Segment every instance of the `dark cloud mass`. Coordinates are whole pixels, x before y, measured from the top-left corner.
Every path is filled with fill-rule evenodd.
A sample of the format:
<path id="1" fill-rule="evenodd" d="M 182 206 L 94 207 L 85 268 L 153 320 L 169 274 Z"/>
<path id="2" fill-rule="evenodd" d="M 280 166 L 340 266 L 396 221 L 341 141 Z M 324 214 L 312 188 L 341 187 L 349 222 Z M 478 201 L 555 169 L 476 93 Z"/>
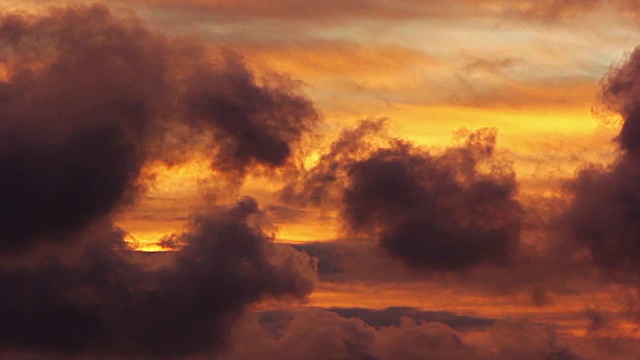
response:
<path id="1" fill-rule="evenodd" d="M 488 131 L 481 131 L 471 135 L 463 147 L 448 150 L 441 156 L 426 154 L 406 143 L 399 143 L 395 147 L 376 151 L 369 158 L 352 164 L 348 171 L 350 182 L 344 193 L 344 217 L 353 230 L 372 232 L 379 236 L 380 245 L 393 255 L 401 258 L 410 266 L 441 270 L 460 270 L 488 260 L 502 265 L 507 262 L 518 243 L 521 218 L 521 208 L 515 197 L 517 186 L 513 173 L 500 170 L 493 173 L 484 174 L 478 171 L 479 162 L 490 158 L 493 152 L 495 133 Z"/>
<path id="2" fill-rule="evenodd" d="M 315 275 L 312 263 L 308 257 L 284 245 L 276 245 L 259 229 L 261 214 L 254 199 L 245 199 L 228 209 L 216 209 L 195 217 L 189 230 L 173 237 L 183 247 L 178 252 L 148 254 L 131 252 L 126 249 L 121 232 L 114 230 L 100 238 L 92 239 L 80 256 L 71 260 L 50 259 L 34 266 L 7 267 L 0 270 L 0 349 L 39 351 L 52 355 L 61 354 L 83 356 L 90 354 L 143 358 L 177 358 L 185 355 L 211 352 L 224 345 L 231 326 L 246 306 L 267 296 L 287 296 L 302 297 L 310 293 Z"/>
<path id="3" fill-rule="evenodd" d="M 575 198 L 566 216 L 572 236 L 588 247 L 594 262 L 601 267 L 614 272 L 640 274 L 640 176 L 640 52 L 636 49 L 625 64 L 611 71 L 604 79 L 602 94 L 603 103 L 608 109 L 621 115 L 623 120 L 621 131 L 617 138 L 620 149 L 620 158 L 607 168 L 592 166 L 581 171 L 572 185 Z"/>
<path id="4" fill-rule="evenodd" d="M 446 150 L 440 154 L 432 154 L 407 142 L 384 135 L 384 121 L 363 121 L 358 128 L 345 131 L 320 160 L 317 166 L 310 170 L 300 182 L 285 188 L 284 198 L 290 200 L 308 199 L 311 203 L 320 203 L 331 200 L 341 202 L 343 218 L 350 230 L 378 237 L 381 247 L 413 268 L 440 270 L 464 270 L 483 262 L 503 264 L 509 261 L 519 243 L 522 209 L 516 198 L 517 186 L 514 173 L 508 164 L 502 164 L 494 157 L 495 131 L 487 129 L 469 134 L 464 144 Z"/>
<path id="5" fill-rule="evenodd" d="M 172 39 L 146 30 L 137 18 L 113 16 L 105 6 L 96 5 L 87 7 L 60 8 L 43 15 L 23 15 L 7 12 L 0 15 L 0 256 L 0 357 L 6 351 L 27 351 L 51 358 L 175 358 L 218 351 L 223 345 L 236 318 L 250 305 L 268 296 L 302 298 L 310 292 L 315 276 L 315 266 L 307 256 L 286 246 L 273 244 L 261 227 L 265 222 L 256 202 L 248 198 L 227 209 L 212 206 L 194 217 L 188 230 L 167 240 L 178 247 L 169 253 L 144 254 L 128 250 L 123 230 L 115 229 L 110 218 L 122 205 L 131 204 L 144 189 L 143 168 L 155 161 L 173 162 L 186 160 L 194 149 L 207 149 L 218 172 L 237 178 L 256 166 L 278 167 L 286 163 L 302 133 L 310 129 L 317 118 L 314 108 L 290 79 L 278 78 L 261 85 L 239 57 L 225 50 L 217 63 L 209 49 L 195 40 Z M 76 245 L 61 247 L 50 244 L 61 243 Z"/>
<path id="6" fill-rule="evenodd" d="M 144 142 L 147 128 L 157 115 L 166 90 L 163 75 L 166 66 L 163 54 L 165 50 L 162 40 L 149 34 L 137 25 L 114 20 L 104 8 L 94 7 L 80 10 L 60 10 L 45 18 L 35 18 L 7 15 L 0 18 L 0 59 L 8 68 L 9 78 L 0 84 L 0 196 L 0 227 L 3 231 L 0 247 L 5 250 L 22 247 L 37 238 L 53 235 L 70 236 L 68 232 L 112 211 L 116 204 L 133 191 L 145 158 Z"/>
<path id="7" fill-rule="evenodd" d="M 300 139 L 302 133 L 310 130 L 317 117 L 314 108 L 307 99 L 292 92 L 296 87 L 294 82 L 285 78 L 279 78 L 277 83 L 262 87 L 257 85 L 253 76 L 247 69 L 237 55 L 225 51 L 221 67 L 215 71 L 211 71 L 211 67 L 205 67 L 194 72 L 185 99 L 189 116 L 199 126 L 212 132 L 218 151 L 215 163 L 218 168 L 238 171 L 255 162 L 273 167 L 283 165 L 292 153 L 290 144 Z"/>
<path id="8" fill-rule="evenodd" d="M 416 320 L 404 316 L 398 324 L 372 327 L 358 318 L 345 318 L 326 310 L 310 308 L 295 312 L 268 313 L 268 320 L 263 314 L 259 322 L 248 318 L 237 329 L 235 346 L 222 358 L 226 360 L 256 359 L 261 360 L 284 359 L 326 359 L 391 360 L 404 359 L 427 360 L 556 360 L 603 359 L 608 357 L 614 347 L 589 347 L 590 356 L 583 358 L 584 344 L 571 342 L 561 339 L 554 326 L 523 321 L 500 321 L 490 326 L 483 332 L 484 336 L 472 336 L 468 333 L 457 331 L 441 322 Z M 615 352 L 618 359 L 634 359 L 633 348 Z M 251 346 L 246 346 L 245 340 L 248 335 L 252 340 Z"/>
<path id="9" fill-rule="evenodd" d="M 293 81 L 281 78 L 261 86 L 237 55 L 225 50 L 220 64 L 215 64 L 206 48 L 195 41 L 174 40 L 147 31 L 137 19 L 115 17 L 102 5 L 87 7 L 57 9 L 44 16 L 31 16 L 6 13 L 0 17 L 0 66 L 6 70 L 6 76 L 0 80 L 0 227 L 3 231 L 0 241 L 0 249 L 11 250 L 25 248 L 40 239 L 70 239 L 73 232 L 112 212 L 118 205 L 131 202 L 142 186 L 140 180 L 141 168 L 151 160 L 167 158 L 169 153 L 181 153 L 203 138 L 218 170 L 241 175 L 254 165 L 276 167 L 284 164 L 292 153 L 292 146 L 318 119 L 311 102 L 301 95 Z M 186 127 L 190 130 L 185 133 L 170 130 Z"/>
<path id="10" fill-rule="evenodd" d="M 457 330 L 462 330 L 472 328 L 478 328 L 482 329 L 494 324 L 497 321 L 494 319 L 466 316 L 444 311 L 426 311 L 415 308 L 407 307 L 391 307 L 383 309 L 349 308 L 333 308 L 329 310 L 345 318 L 359 318 L 369 325 L 375 327 L 401 326 L 403 318 L 409 318 L 417 322 L 436 322 L 445 324 L 450 327 Z"/>

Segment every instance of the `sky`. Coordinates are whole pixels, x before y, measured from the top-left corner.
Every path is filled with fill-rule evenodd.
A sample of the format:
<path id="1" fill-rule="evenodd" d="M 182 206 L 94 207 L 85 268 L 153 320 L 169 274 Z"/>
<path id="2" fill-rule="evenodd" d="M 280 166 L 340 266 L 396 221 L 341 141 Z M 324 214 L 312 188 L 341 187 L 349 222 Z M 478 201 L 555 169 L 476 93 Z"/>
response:
<path id="1" fill-rule="evenodd" d="M 0 11 L 0 360 L 63 359 L 257 359 L 628 360 L 640 353 L 640 54 L 640 2 L 633 0 L 588 1 L 422 0 L 269 1 L 227 0 L 106 0 L 100 3 L 78 0 L 3 0 Z"/>

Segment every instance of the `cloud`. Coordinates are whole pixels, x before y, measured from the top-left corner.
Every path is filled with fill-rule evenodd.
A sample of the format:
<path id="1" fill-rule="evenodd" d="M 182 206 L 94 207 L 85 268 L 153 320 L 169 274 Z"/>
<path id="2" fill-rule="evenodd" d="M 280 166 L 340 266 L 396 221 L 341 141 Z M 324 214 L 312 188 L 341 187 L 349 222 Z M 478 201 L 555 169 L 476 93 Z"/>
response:
<path id="1" fill-rule="evenodd" d="M 284 190 L 284 198 L 290 200 L 309 199 L 313 204 L 332 200 L 340 202 L 343 220 L 350 231 L 367 234 L 377 238 L 381 247 L 413 268 L 429 270 L 465 270 L 481 263 L 507 264 L 517 250 L 520 233 L 522 209 L 516 198 L 517 184 L 514 173 L 508 166 L 493 160 L 496 132 L 488 129 L 469 134 L 463 145 L 447 149 L 441 154 L 433 154 L 404 141 L 380 135 L 384 130 L 384 121 L 364 121 L 358 128 L 344 131 L 314 168 L 305 175 L 301 182 L 290 185 Z"/>
<path id="2" fill-rule="evenodd" d="M 530 196 L 524 198 L 518 194 L 518 185 L 509 163 L 504 163 L 495 146 L 495 131 L 460 132 L 456 145 L 448 148 L 427 150 L 388 135 L 384 121 L 369 120 L 361 123 L 359 127 L 346 129 L 318 158 L 317 163 L 284 189 L 283 198 L 287 203 L 339 212 L 348 237 L 330 242 L 297 244 L 296 248 L 317 258 L 320 279 L 328 284 L 343 284 L 356 283 L 376 287 L 401 283 L 408 288 L 419 289 L 421 284 L 431 284 L 435 287 L 460 289 L 469 296 L 490 297 L 503 296 L 505 300 L 538 307 L 561 306 L 589 294 L 611 291 L 610 284 L 559 227 L 558 221 L 567 208 L 570 199 L 558 198 L 545 199 Z"/>
<path id="3" fill-rule="evenodd" d="M 593 165 L 582 170 L 571 184 L 574 199 L 564 218 L 569 228 L 569 234 L 581 244 L 587 247 L 595 264 L 608 271 L 614 273 L 639 275 L 640 271 L 640 222 L 638 221 L 640 213 L 640 196 L 637 190 L 640 180 L 640 108 L 637 101 L 640 90 L 640 53 L 637 49 L 630 56 L 626 63 L 612 70 L 603 80 L 602 98 L 604 108 L 622 115 L 622 127 L 616 139 L 620 149 L 620 156 L 609 168 Z"/>
<path id="4" fill-rule="evenodd" d="M 255 200 L 248 197 L 227 208 L 208 205 L 193 216 L 187 230 L 166 240 L 175 246 L 172 252 L 147 254 L 133 252 L 126 244 L 127 233 L 113 226 L 112 219 L 122 207 L 135 202 L 146 186 L 145 167 L 160 162 L 168 166 L 187 160 L 197 151 L 208 155 L 216 172 L 238 182 L 254 168 L 274 169 L 286 165 L 303 133 L 309 131 L 318 117 L 310 101 L 303 96 L 295 82 L 281 75 L 265 81 L 255 78 L 240 57 L 228 51 L 212 51 L 197 40 L 175 39 L 148 30 L 138 18 L 113 15 L 104 5 L 57 8 L 35 16 L 6 12 L 0 15 L 0 165 L 0 251 L 4 255 L 0 262 L 0 351 L 34 352 L 39 356 L 55 357 L 180 358 L 188 355 L 218 352 L 225 344 L 231 327 L 248 306 L 267 297 L 303 298 L 310 293 L 315 279 L 315 265 L 307 256 L 287 246 L 274 244 L 264 229 L 268 226 Z"/>
<path id="5" fill-rule="evenodd" d="M 123 241 L 123 233 L 117 229 L 95 235 L 72 259 L 68 255 L 51 256 L 34 264 L 0 268 L 0 281 L 3 291 L 0 295 L 0 349 L 36 351 L 52 355 L 102 356 L 130 358 L 174 358 L 220 350 L 225 343 L 231 327 L 247 306 L 266 297 L 303 297 L 311 291 L 315 276 L 313 264 L 307 256 L 285 245 L 275 245 L 261 230 L 262 215 L 253 199 L 247 198 L 228 208 L 216 208 L 195 216 L 188 230 L 174 236 L 174 241 L 182 246 L 177 252 L 149 254 L 130 252 Z"/>
<path id="6" fill-rule="evenodd" d="M 349 169 L 350 184 L 344 191 L 345 218 L 352 230 L 369 232 L 379 236 L 380 245 L 391 254 L 401 258 L 411 267 L 442 270 L 462 270 L 485 261 L 503 264 L 509 260 L 519 241 L 521 209 L 515 198 L 517 187 L 513 174 L 500 169 L 493 173 L 483 174 L 478 171 L 479 162 L 491 158 L 496 134 L 486 130 L 471 134 L 464 147 L 450 150 L 439 157 L 419 152 L 410 145 L 401 143 L 393 148 L 375 151 L 369 158 L 352 164 Z"/>
<path id="7" fill-rule="evenodd" d="M 526 359 L 531 360 L 562 360 L 597 359 L 599 355 L 609 354 L 605 346 L 593 345 L 598 351 L 591 354 L 595 357 L 581 357 L 580 352 L 583 340 L 565 336 L 556 330 L 554 326 L 523 321 L 500 321 L 483 332 L 459 332 L 440 322 L 417 321 L 404 317 L 398 325 L 372 327 L 358 318 L 347 319 L 327 310 L 310 308 L 293 312 L 270 313 L 266 322 L 263 315 L 257 316 L 264 321 L 256 321 L 255 317 L 246 318 L 237 330 L 234 345 L 223 360 L 238 359 L 353 359 L 382 360 L 405 359 L 488 360 Z M 631 348 L 617 353 L 620 359 L 631 359 L 635 356 Z M 248 345 L 246 338 L 248 334 L 252 340 Z"/>
<path id="8" fill-rule="evenodd" d="M 390 307 L 383 309 L 349 308 L 331 308 L 330 310 L 345 318 L 359 318 L 369 325 L 375 327 L 401 326 L 403 318 L 409 318 L 417 322 L 436 322 L 445 324 L 450 327 L 457 330 L 474 329 L 480 329 L 485 328 L 495 323 L 495 319 L 466 316 L 444 311 L 426 311 L 415 308 L 407 307 Z"/>
<path id="9" fill-rule="evenodd" d="M 222 64 L 218 69 L 213 69 L 207 64 L 190 74 L 184 101 L 187 111 L 187 116 L 196 127 L 212 133 L 217 151 L 215 162 L 215 167 L 223 170 L 242 171 L 254 162 L 273 167 L 282 166 L 292 154 L 291 144 L 299 140 L 302 134 L 309 131 L 317 120 L 318 116 L 311 102 L 304 97 L 296 93 L 297 83 L 285 77 L 274 78 L 275 82 L 264 86 L 257 85 L 255 79 L 238 56 L 231 52 L 224 52 Z"/>
<path id="10" fill-rule="evenodd" d="M 456 145 L 447 148 L 427 150 L 390 136 L 384 120 L 369 120 L 361 123 L 358 127 L 345 129 L 337 139 L 321 153 L 316 164 L 305 171 L 283 190 L 283 198 L 287 203 L 340 214 L 346 237 L 332 242 L 295 244 L 296 248 L 317 258 L 320 279 L 327 284 L 343 285 L 355 283 L 378 287 L 401 283 L 403 287 L 421 291 L 420 284 L 430 284 L 437 288 L 460 289 L 466 295 L 493 298 L 500 296 L 521 306 L 552 307 L 583 299 L 586 294 L 613 291 L 610 283 L 575 244 L 567 238 L 559 221 L 571 200 L 559 197 L 549 199 L 518 195 L 518 185 L 509 163 L 504 163 L 495 145 L 495 131 L 460 132 Z"/>
<path id="11" fill-rule="evenodd" d="M 178 162 L 184 160 L 196 149 L 208 152 L 215 170 L 237 178 L 256 166 L 275 168 L 286 164 L 303 133 L 311 129 L 318 118 L 312 103 L 302 95 L 296 83 L 283 76 L 262 83 L 251 74 L 240 57 L 228 51 L 221 51 L 215 62 L 204 45 L 195 40 L 182 40 L 151 32 L 136 18 L 114 16 L 102 4 L 87 7 L 61 8 L 36 16 L 6 12 L 0 18 L 0 65 L 7 71 L 0 81 L 0 157 L 0 196 L 3 200 L 0 210 L 0 248 L 5 251 L 22 250 L 43 239 L 63 242 L 73 238 L 75 232 L 133 202 L 144 187 L 141 169 L 152 161 Z"/>
<path id="12" fill-rule="evenodd" d="M 387 142 L 386 134 L 389 123 L 384 119 L 360 121 L 357 127 L 342 130 L 337 138 L 324 153 L 322 153 L 316 164 L 309 168 L 302 169 L 299 175 L 299 179 L 295 179 L 284 187 L 281 195 L 284 201 L 295 204 L 306 205 L 320 205 L 324 203 L 340 201 L 342 188 L 346 185 L 345 172 L 348 165 L 364 157 L 379 146 L 384 146 Z"/>

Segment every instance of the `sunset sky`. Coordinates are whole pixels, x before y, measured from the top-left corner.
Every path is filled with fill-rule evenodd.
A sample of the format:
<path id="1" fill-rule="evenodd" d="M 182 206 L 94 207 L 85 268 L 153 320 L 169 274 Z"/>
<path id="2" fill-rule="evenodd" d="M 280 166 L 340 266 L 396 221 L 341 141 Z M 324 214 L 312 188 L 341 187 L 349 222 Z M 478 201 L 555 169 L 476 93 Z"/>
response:
<path id="1" fill-rule="evenodd" d="M 640 347 L 640 54 L 640 2 L 633 0 L 474 0 L 347 0 L 343 1 L 141 0 L 93 2 L 62 0 L 3 0 L 0 4 L 0 359 L 310 359 L 567 360 L 638 359 Z"/>

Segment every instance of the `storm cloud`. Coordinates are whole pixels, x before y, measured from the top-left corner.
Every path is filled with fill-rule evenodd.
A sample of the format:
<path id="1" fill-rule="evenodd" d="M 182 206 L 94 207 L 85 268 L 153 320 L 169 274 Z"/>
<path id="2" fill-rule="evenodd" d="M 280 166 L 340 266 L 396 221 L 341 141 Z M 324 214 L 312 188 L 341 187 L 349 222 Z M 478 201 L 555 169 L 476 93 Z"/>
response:
<path id="1" fill-rule="evenodd" d="M 97 6 L 75 10 L 56 10 L 48 17 L 37 18 L 8 14 L 0 18 L 0 61 L 7 69 L 8 76 L 0 84 L 0 196 L 3 200 L 0 206 L 1 249 L 6 250 L 24 247 L 38 238 L 48 237 L 71 238 L 72 232 L 109 213 L 121 202 L 128 202 L 136 191 L 137 180 L 147 155 L 145 143 L 149 128 L 160 111 L 168 90 L 164 80 L 166 65 L 166 48 L 163 40 L 146 32 L 139 25 L 113 19 L 105 8 Z"/>
<path id="2" fill-rule="evenodd" d="M 408 144 L 399 144 L 394 148 L 379 150 L 366 159 L 352 164 L 348 171 L 351 182 L 344 192 L 345 219 L 353 230 L 376 233 L 379 237 L 380 245 L 393 255 L 402 258 L 409 266 L 443 270 L 453 270 L 464 269 L 484 261 L 490 261 L 500 264 L 506 263 L 518 244 L 521 207 L 514 198 L 517 186 L 512 173 L 481 174 L 477 170 L 478 163 L 492 155 L 494 134 L 480 132 L 472 135 L 464 147 L 447 151 L 443 156 L 434 156 L 417 151 Z"/>
<path id="3" fill-rule="evenodd" d="M 612 273 L 640 275 L 640 194 L 638 190 L 640 183 L 640 97 L 640 52 L 637 48 L 624 64 L 611 70 L 604 80 L 601 97 L 605 109 L 622 116 L 622 126 L 616 141 L 620 150 L 620 156 L 614 163 L 607 167 L 593 165 L 581 171 L 571 185 L 574 195 L 574 199 L 565 217 L 571 236 L 581 244 L 587 247 L 595 264 Z"/>
<path id="4" fill-rule="evenodd" d="M 286 200 L 293 201 L 307 200 L 312 204 L 335 201 L 341 209 L 342 217 L 349 231 L 359 234 L 363 233 L 377 238 L 381 247 L 414 269 L 463 271 L 481 263 L 507 264 L 518 249 L 523 210 L 516 198 L 518 185 L 510 165 L 494 157 L 496 132 L 490 128 L 469 133 L 463 143 L 438 153 L 432 153 L 411 143 L 385 135 L 384 121 L 369 121 L 360 122 L 357 128 L 344 131 L 339 139 L 332 144 L 329 150 L 299 183 L 288 186 L 283 193 Z"/>
<path id="5" fill-rule="evenodd" d="M 198 41 L 173 39 L 150 31 L 136 18 L 113 16 L 105 6 L 96 5 L 88 7 L 61 8 L 36 16 L 5 13 L 0 18 L 0 111 L 0 228 L 0 248 L 4 250 L 22 250 L 43 239 L 61 241 L 72 239 L 75 232 L 110 214 L 120 206 L 132 203 L 144 187 L 141 169 L 152 161 L 176 162 L 186 159 L 175 154 L 191 153 L 193 148 L 202 149 L 219 172 L 240 176 L 253 166 L 280 167 L 290 158 L 294 144 L 319 119 L 313 106 L 301 93 L 293 81 L 280 76 L 261 84 L 248 69 L 241 58 L 228 50 L 213 52 Z"/>
<path id="6" fill-rule="evenodd" d="M 38 351 L 44 354 L 73 356 L 102 355 L 125 357 L 163 358 L 208 353 L 221 349 L 225 343 L 231 327 L 247 306 L 266 297 L 303 297 L 311 291 L 315 276 L 314 263 L 305 255 L 285 245 L 275 245 L 261 230 L 262 215 L 253 199 L 247 198 L 228 208 L 216 208 L 194 217 L 188 230 L 172 237 L 182 248 L 176 252 L 147 254 L 128 251 L 121 230 L 104 231 L 89 240 L 78 255 L 72 258 L 50 256 L 37 264 L 0 268 L 0 286 L 3 290 L 0 296 L 0 349 Z"/>
<path id="7" fill-rule="evenodd" d="M 146 254 L 128 248 L 126 232 L 114 226 L 112 217 L 125 206 L 133 204 L 145 189 L 144 168 L 156 162 L 171 164 L 185 160 L 196 150 L 209 157 L 217 173 L 239 179 L 255 167 L 276 168 L 286 164 L 303 132 L 310 130 L 318 117 L 311 103 L 291 80 L 278 76 L 267 83 L 256 79 L 240 57 L 229 51 L 214 51 L 197 40 L 174 39 L 148 30 L 136 17 L 112 14 L 104 5 L 58 8 L 37 16 L 6 12 L 0 15 L 0 246 L 0 351 L 34 352 L 48 357 L 171 358 L 218 352 L 224 345 L 233 324 L 248 306 L 267 297 L 302 298 L 309 294 L 315 279 L 315 264 L 307 256 L 287 246 L 274 244 L 262 228 L 266 223 L 256 201 L 247 197 L 228 207 L 209 204 L 192 216 L 186 230 L 167 239 L 175 248 L 171 252 Z"/>
<path id="8" fill-rule="evenodd" d="M 198 129 L 204 129 L 212 134 L 216 152 L 214 166 L 221 170 L 242 171 L 254 163 L 275 167 L 283 165 L 292 154 L 291 144 L 299 140 L 302 134 L 311 130 L 318 117 L 313 106 L 309 100 L 295 92 L 297 85 L 293 80 L 281 77 L 274 83 L 267 86 L 259 86 L 251 73 L 244 65 L 239 56 L 229 51 L 223 51 L 223 62 L 218 69 L 207 66 L 196 69 L 188 80 L 188 86 L 183 100 L 187 110 L 186 118 Z"/>
<path id="9" fill-rule="evenodd" d="M 616 341 L 609 342 L 609 347 L 592 340 L 571 339 L 561 336 L 553 325 L 521 321 L 499 321 L 487 328 L 482 333 L 457 331 L 441 322 L 415 320 L 408 317 L 401 318 L 397 325 L 371 326 L 358 318 L 345 318 L 326 310 L 310 308 L 294 312 L 270 313 L 266 322 L 263 314 L 260 321 L 250 318 L 244 320 L 237 330 L 235 342 L 230 352 L 222 358 L 226 360 L 255 359 L 267 360 L 274 359 L 345 359 L 378 360 L 413 359 L 474 360 L 573 360 L 606 358 L 614 348 L 619 359 L 634 359 L 637 344 L 619 349 Z M 251 347 L 246 344 L 246 335 L 252 338 Z M 585 352 L 590 355 L 581 356 Z"/>

